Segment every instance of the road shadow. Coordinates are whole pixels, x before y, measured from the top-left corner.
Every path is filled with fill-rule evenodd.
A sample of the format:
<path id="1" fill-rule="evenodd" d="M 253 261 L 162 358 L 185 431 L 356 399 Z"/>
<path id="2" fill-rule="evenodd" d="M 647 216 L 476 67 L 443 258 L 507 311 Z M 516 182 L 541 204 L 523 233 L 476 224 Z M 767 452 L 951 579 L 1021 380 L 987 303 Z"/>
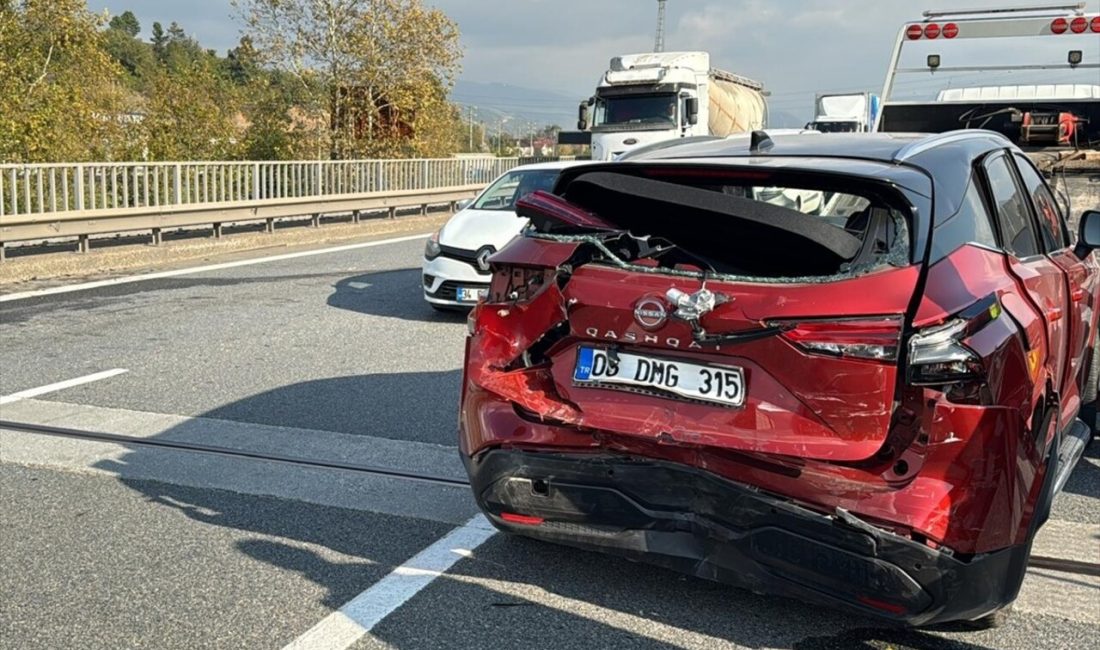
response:
<path id="1" fill-rule="evenodd" d="M 459 611 L 436 616 L 415 601 L 390 616 L 371 632 L 373 637 L 396 647 L 482 647 L 486 630 L 492 630 L 494 646 L 548 648 L 553 634 L 570 647 L 668 648 L 673 647 L 761 647 L 800 650 L 859 648 L 929 650 L 982 650 L 990 640 L 954 640 L 932 632 L 883 627 L 872 620 L 782 598 L 761 595 L 639 563 L 519 537 L 497 535 L 431 585 L 419 599 L 420 603 L 462 603 Z M 443 637 L 448 643 L 431 642 Z"/>
<path id="2" fill-rule="evenodd" d="M 683 647 L 686 641 L 798 650 L 859 649 L 974 650 L 1002 645 L 1004 630 L 960 634 L 949 631 L 907 630 L 880 626 L 876 621 L 783 598 L 765 596 L 626 560 L 517 537 L 496 535 L 372 630 L 372 637 L 397 648 L 485 647 L 488 632 L 498 647 L 556 647 L 561 641 L 591 647 Z M 157 504 L 175 509 L 199 523 L 253 533 L 254 537 L 234 542 L 236 550 L 252 559 L 300 575 L 322 588 L 320 602 L 333 610 L 370 586 L 453 526 L 417 518 L 414 510 L 407 517 L 139 479 L 121 481 Z M 382 436 L 388 431 L 455 430 L 459 372 L 451 371 L 350 376 L 291 384 L 204 412 L 204 418 Z M 99 467 L 109 470 L 164 467 L 163 451 L 138 447 Z M 319 479 L 332 482 L 324 489 L 343 489 L 348 474 L 332 470 Z M 158 435 L 170 439 L 181 431 L 174 427 Z M 1009 626 L 1027 626 L 1029 621 L 1010 619 Z M 196 470 L 206 461 L 195 455 Z"/>
<path id="3" fill-rule="evenodd" d="M 315 430 L 453 445 L 457 445 L 457 415 L 461 374 L 459 370 L 433 372 L 383 373 L 346 376 L 302 382 L 267 391 L 212 409 L 199 417 L 310 430 Z"/>
<path id="4" fill-rule="evenodd" d="M 406 268 L 360 274 L 342 279 L 334 285 L 334 291 L 326 302 L 330 306 L 359 313 L 421 322 L 463 322 L 466 317 L 466 311 L 436 311 L 423 298 L 420 268 Z"/>
<path id="5" fill-rule="evenodd" d="M 52 295 L 41 295 L 3 303 L 0 307 L 0 323 L 7 325 L 19 324 L 40 316 L 46 317 L 55 312 L 88 312 L 98 310 L 114 310 L 132 304 L 143 295 L 173 290 L 185 290 L 198 287 L 209 287 L 224 288 L 236 286 L 285 282 L 310 285 L 334 277 L 334 273 L 306 273 L 302 274 L 262 275 L 247 277 L 221 277 L 203 274 L 162 278 L 104 286 L 66 295 L 63 301 Z"/>

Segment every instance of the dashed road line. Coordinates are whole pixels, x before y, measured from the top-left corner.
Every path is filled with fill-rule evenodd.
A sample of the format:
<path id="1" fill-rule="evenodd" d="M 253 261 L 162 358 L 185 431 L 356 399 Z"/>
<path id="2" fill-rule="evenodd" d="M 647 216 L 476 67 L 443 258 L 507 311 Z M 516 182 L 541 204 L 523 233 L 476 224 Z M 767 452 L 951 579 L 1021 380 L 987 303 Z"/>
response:
<path id="1" fill-rule="evenodd" d="M 0 397 L 0 405 L 6 404 L 85 384 L 116 376 L 128 372 L 127 369 L 116 368 L 71 379 L 14 393 Z"/>
<path id="2" fill-rule="evenodd" d="M 495 531 L 486 519 L 479 514 L 420 552 L 286 646 L 283 650 L 336 650 L 349 647 L 371 631 L 373 627 L 441 575 L 459 560 L 467 556 L 480 545 L 494 535 Z"/>

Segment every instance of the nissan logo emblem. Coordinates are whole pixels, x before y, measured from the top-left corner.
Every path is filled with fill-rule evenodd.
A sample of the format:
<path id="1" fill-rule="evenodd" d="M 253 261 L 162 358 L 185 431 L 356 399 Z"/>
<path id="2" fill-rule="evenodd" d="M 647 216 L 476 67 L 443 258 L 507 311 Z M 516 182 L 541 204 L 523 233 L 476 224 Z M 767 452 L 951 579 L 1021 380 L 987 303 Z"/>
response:
<path id="1" fill-rule="evenodd" d="M 649 329 L 656 329 L 663 325 L 667 319 L 668 314 L 665 305 L 660 299 L 653 297 L 647 297 L 640 300 L 635 306 L 634 313 L 634 317 L 637 323 L 644 328 Z"/>
<path id="2" fill-rule="evenodd" d="M 479 269 L 483 271 L 487 271 L 490 269 L 489 258 L 494 254 L 495 250 L 492 246 L 487 246 L 478 250 L 476 254 L 476 262 Z"/>

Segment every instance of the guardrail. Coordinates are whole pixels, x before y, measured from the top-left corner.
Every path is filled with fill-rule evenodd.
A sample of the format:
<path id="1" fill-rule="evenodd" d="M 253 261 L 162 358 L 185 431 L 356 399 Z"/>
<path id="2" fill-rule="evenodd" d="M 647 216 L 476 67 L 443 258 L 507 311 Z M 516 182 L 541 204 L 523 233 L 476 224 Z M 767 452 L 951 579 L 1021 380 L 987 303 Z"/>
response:
<path id="1" fill-rule="evenodd" d="M 211 225 L 215 236 L 221 236 L 222 224 L 266 220 L 268 232 L 273 231 L 276 218 L 311 216 L 316 226 L 324 214 L 351 213 L 357 222 L 361 212 L 388 208 L 391 218 L 399 208 L 419 207 L 425 213 L 428 205 L 451 203 L 474 196 L 489 181 L 511 168 L 537 159 L 501 158 L 260 162 L 113 163 L 0 165 L 0 261 L 6 243 L 76 237 L 81 251 L 87 251 L 90 235 L 148 230 L 157 245 L 165 229 Z"/>
<path id="2" fill-rule="evenodd" d="M 358 223 L 363 212 L 386 210 L 390 218 L 395 218 L 397 209 L 418 207 L 424 215 L 430 205 L 450 204 L 453 211 L 456 202 L 476 196 L 485 185 L 477 184 L 458 187 L 297 198 L 217 203 L 189 204 L 150 208 L 146 207 L 62 212 L 36 215 L 7 216 L 0 223 L 0 261 L 5 261 L 5 244 L 9 242 L 46 240 L 77 237 L 79 252 L 88 252 L 91 235 L 148 231 L 151 235 L 151 244 L 160 245 L 163 231 L 198 226 L 211 226 L 213 237 L 221 237 L 223 225 L 265 221 L 265 232 L 274 233 L 276 219 L 310 216 L 314 227 L 321 226 L 321 216 L 328 214 L 352 214 L 352 223 Z"/>
<path id="3" fill-rule="evenodd" d="M 452 158 L 440 159 L 321 161 L 189 162 L 154 162 L 0 165 L 0 220 L 7 216 L 88 210 L 265 200 L 440 188 L 488 182 L 510 168 L 539 159 L 504 158 Z"/>

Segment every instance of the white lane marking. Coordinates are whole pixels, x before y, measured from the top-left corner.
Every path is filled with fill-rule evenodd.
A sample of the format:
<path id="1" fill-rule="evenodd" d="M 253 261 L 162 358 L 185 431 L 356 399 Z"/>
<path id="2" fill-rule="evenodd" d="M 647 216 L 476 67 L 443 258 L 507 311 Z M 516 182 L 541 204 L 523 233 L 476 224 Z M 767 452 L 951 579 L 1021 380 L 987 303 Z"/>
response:
<path id="1" fill-rule="evenodd" d="M 60 382 L 21 391 L 4 396 L 0 396 L 0 405 L 35 397 L 48 393 L 73 387 L 108 378 L 128 372 L 127 369 L 116 368 Z"/>
<path id="2" fill-rule="evenodd" d="M 494 535 L 495 530 L 482 515 L 478 514 L 410 559 L 286 646 L 283 650 L 335 650 L 349 647 L 369 632 L 378 623 L 438 577 L 460 559 L 469 556 L 474 549 Z"/>
<path id="3" fill-rule="evenodd" d="M 193 267 L 184 268 L 140 275 L 128 276 L 22 292 L 0 295 L 0 302 L 4 302 L 84 290 L 130 283 L 205 272 L 318 255 L 405 242 L 427 237 L 432 233 L 422 233 L 412 235 L 374 241 L 292 253 Z"/>

